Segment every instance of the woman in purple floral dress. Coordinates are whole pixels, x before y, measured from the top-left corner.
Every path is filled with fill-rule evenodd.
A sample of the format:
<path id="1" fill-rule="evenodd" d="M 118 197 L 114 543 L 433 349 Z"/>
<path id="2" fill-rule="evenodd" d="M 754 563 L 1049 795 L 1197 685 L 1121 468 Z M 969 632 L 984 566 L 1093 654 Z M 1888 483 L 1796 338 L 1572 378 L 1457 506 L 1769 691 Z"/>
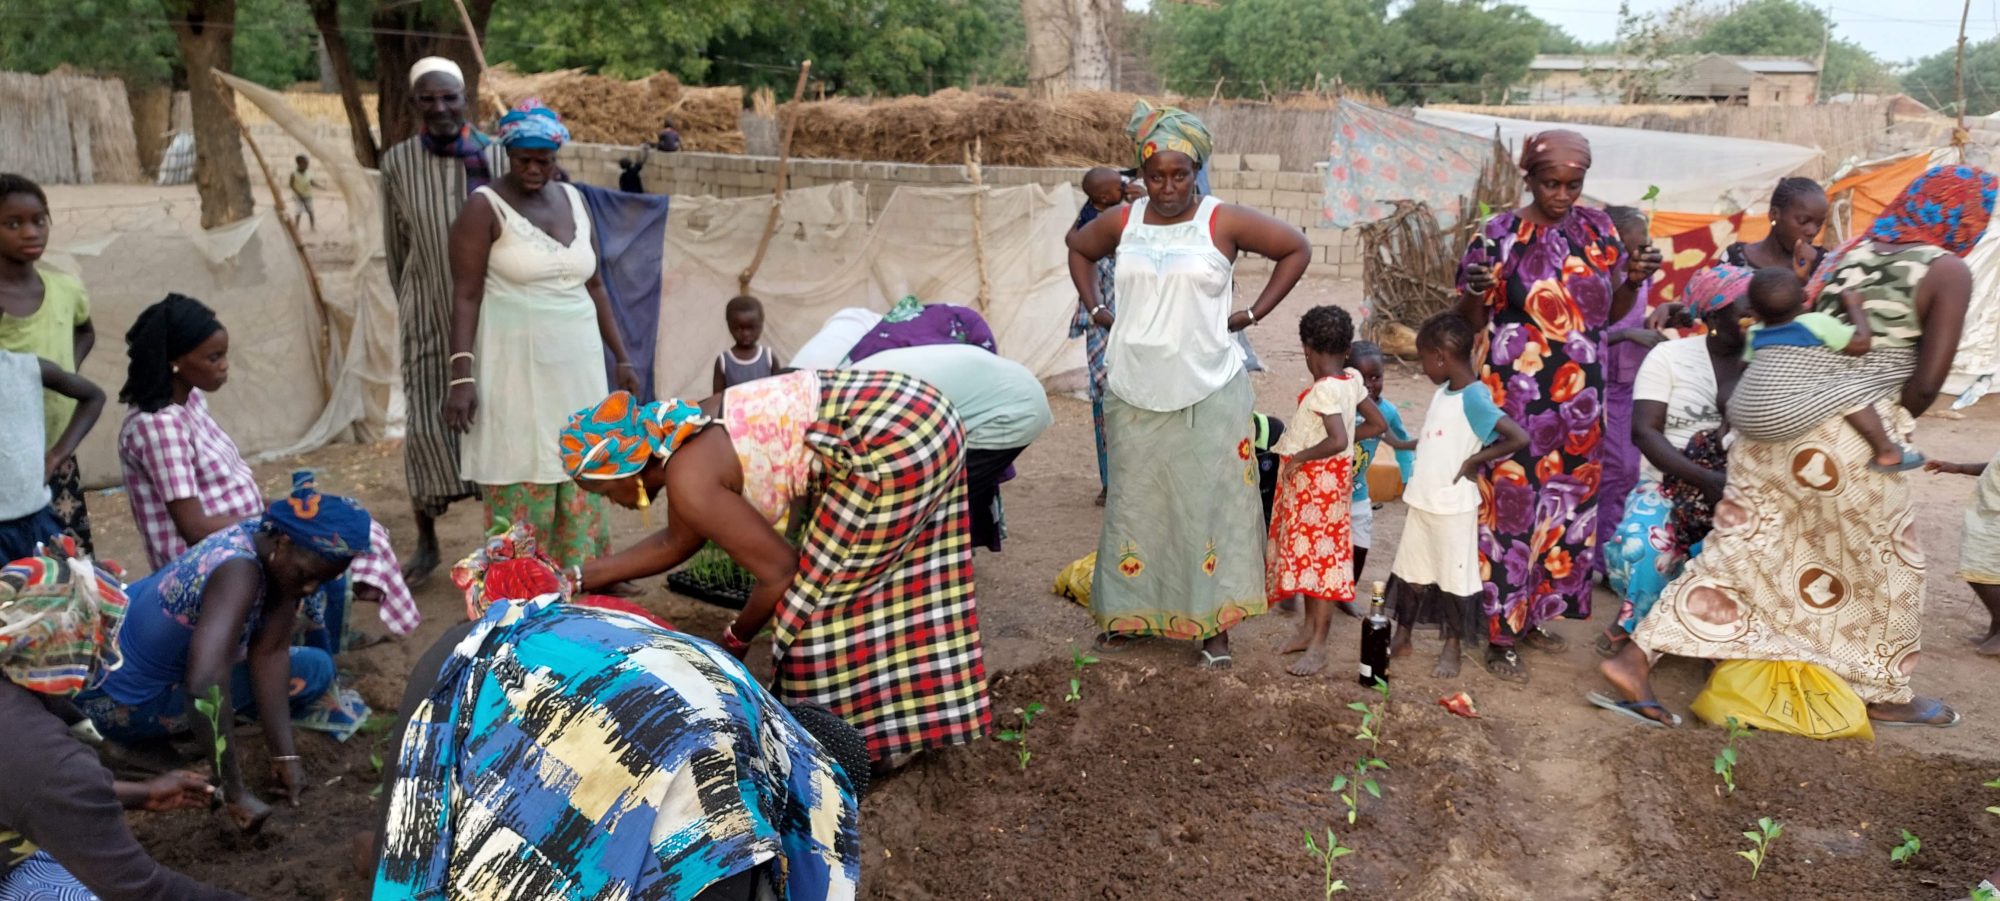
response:
<path id="1" fill-rule="evenodd" d="M 1596 523 L 1602 429 L 1601 331 L 1628 311 L 1661 262 L 1657 249 L 1628 257 L 1606 213 L 1579 205 L 1591 156 L 1588 141 L 1576 132 L 1554 129 L 1530 137 L 1520 160 L 1531 202 L 1518 210 L 1494 214 L 1462 258 L 1459 279 L 1461 313 L 1484 333 L 1480 375 L 1505 413 L 1530 431 L 1530 447 L 1482 472 L 1481 563 L 1487 592 L 1488 672 L 1506 681 L 1523 682 L 1527 677 L 1516 647 L 1560 653 L 1568 642 L 1540 626 L 1555 618 L 1588 618 L 1596 554 Z"/>

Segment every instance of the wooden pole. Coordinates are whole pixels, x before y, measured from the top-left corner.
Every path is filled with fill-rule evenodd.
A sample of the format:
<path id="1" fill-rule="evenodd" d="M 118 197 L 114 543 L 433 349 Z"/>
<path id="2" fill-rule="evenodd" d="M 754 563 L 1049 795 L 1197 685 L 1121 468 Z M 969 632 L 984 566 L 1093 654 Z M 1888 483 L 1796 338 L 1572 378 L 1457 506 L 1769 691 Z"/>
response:
<path id="1" fill-rule="evenodd" d="M 974 144 L 966 148 L 966 165 L 974 190 L 972 196 L 973 242 L 976 263 L 977 283 L 976 303 L 979 310 L 983 313 L 989 309 L 991 296 L 983 225 L 985 189 L 981 165 L 982 139 L 976 136 Z"/>
<path id="2" fill-rule="evenodd" d="M 739 294 L 748 294 L 750 284 L 765 258 L 770 243 L 778 227 L 783 197 L 788 179 L 788 164 L 791 144 L 797 120 L 797 105 L 801 102 L 812 64 L 808 59 L 802 63 L 792 99 L 793 115 L 785 120 L 782 130 L 777 176 L 766 224 L 750 263 L 739 275 Z"/>
<path id="3" fill-rule="evenodd" d="M 489 67 L 483 51 L 483 47 L 466 6 L 462 0 L 452 0 L 472 47 L 475 57 L 480 69 L 475 81 L 483 77 Z"/>
<path id="4" fill-rule="evenodd" d="M 1967 27 L 1972 0 L 1966 0 L 1962 14 L 1956 47 L 1955 72 L 1957 113 L 1957 125 L 1953 137 L 1953 142 L 1958 151 L 1960 164 L 1965 161 L 1965 146 L 1970 134 L 1966 131 L 1966 98 L 1964 74 L 1964 63 Z"/>
<path id="5" fill-rule="evenodd" d="M 302 239 L 289 215 L 278 183 L 256 141 L 235 108 L 236 96 L 234 91 L 220 76 L 220 71 L 211 71 L 224 97 L 224 108 L 246 144 L 250 149 L 272 197 L 274 209 L 295 250 L 307 277 L 308 285 L 320 323 L 320 349 L 322 362 L 331 359 L 331 325 L 326 303 L 315 271 Z M 322 389 L 328 389 L 323 365 L 320 371 Z"/>

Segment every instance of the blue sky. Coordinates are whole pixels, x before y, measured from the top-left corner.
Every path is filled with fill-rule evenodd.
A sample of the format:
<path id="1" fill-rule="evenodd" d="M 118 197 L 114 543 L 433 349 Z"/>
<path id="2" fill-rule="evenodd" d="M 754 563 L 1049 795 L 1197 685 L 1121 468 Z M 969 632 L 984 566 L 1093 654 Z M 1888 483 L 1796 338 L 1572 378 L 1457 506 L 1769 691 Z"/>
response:
<path id="1" fill-rule="evenodd" d="M 1857 0 L 1837 0 L 1830 6 L 1836 27 L 1835 36 L 1852 40 L 1892 64 L 1912 60 L 1947 49 L 1955 42 L 1959 18 L 1964 9 L 1963 0 L 1898 0 L 1893 4 L 1874 5 Z M 1514 0 L 1543 19 L 1561 24 L 1568 32 L 1585 41 L 1603 41 L 1615 37 L 1618 3 L 1589 0 Z M 2000 0 L 1974 0 L 1967 28 L 1968 40 L 1974 42 L 1989 39 L 2000 33 Z M 1671 7 L 1671 0 L 1631 0 L 1634 12 L 1651 13 Z"/>
<path id="2" fill-rule="evenodd" d="M 1836 24 L 1835 36 L 1850 39 L 1892 64 L 1911 61 L 1949 48 L 1955 40 L 1964 0 L 1897 0 L 1893 3 L 1876 5 L 1857 0 L 1834 0 L 1830 7 Z M 1545 20 L 1556 22 L 1581 40 L 1591 42 L 1610 40 L 1615 36 L 1618 4 L 1615 0 L 1513 0 Z M 1967 38 L 1974 43 L 2000 35 L 2000 0 L 1973 0 Z M 1645 14 L 1670 7 L 1673 0 L 1631 0 L 1634 10 Z M 1151 0 L 1125 0 L 1126 7 L 1141 10 L 1151 5 Z"/>

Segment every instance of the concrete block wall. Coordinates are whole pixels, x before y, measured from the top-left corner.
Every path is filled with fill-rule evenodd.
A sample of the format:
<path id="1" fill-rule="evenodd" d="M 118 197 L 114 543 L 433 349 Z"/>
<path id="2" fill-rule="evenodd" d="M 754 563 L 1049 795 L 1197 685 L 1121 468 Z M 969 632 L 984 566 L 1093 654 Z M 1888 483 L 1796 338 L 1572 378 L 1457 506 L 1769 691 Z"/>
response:
<path id="1" fill-rule="evenodd" d="M 1278 171 L 1277 156 L 1217 156 L 1210 164 L 1210 187 L 1219 198 L 1257 208 L 1305 230 L 1314 247 L 1311 274 L 1353 278 L 1361 277 L 1358 233 L 1318 228 L 1321 192 L 1319 175 Z M 642 178 L 648 191 L 673 195 L 733 198 L 768 195 L 777 187 L 777 158 L 683 152 L 651 154 Z M 789 188 L 799 189 L 852 181 L 866 197 L 871 216 L 880 215 L 897 186 L 932 187 L 970 184 L 963 166 L 834 160 L 794 160 L 789 163 Z M 617 186 L 620 159 L 637 156 L 631 147 L 573 143 L 562 150 L 560 162 L 575 179 L 594 185 Z M 995 187 L 1076 185 L 1081 178 L 1081 169 L 1061 167 L 985 167 L 982 173 L 985 184 Z M 1246 255 L 1238 266 L 1255 271 L 1269 267 L 1268 261 Z"/>

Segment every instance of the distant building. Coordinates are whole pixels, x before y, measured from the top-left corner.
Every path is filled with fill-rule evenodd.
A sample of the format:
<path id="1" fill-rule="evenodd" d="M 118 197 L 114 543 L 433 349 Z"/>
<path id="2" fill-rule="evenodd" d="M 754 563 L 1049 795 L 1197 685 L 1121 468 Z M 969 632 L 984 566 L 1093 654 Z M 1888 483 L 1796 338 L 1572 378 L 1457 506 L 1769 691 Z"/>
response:
<path id="1" fill-rule="evenodd" d="M 1531 62 L 1527 84 L 1514 90 L 1510 98 L 1513 103 L 1529 105 L 1603 106 L 1632 102 L 1696 102 L 1746 106 L 1809 105 L 1817 100 L 1821 64 L 1812 59 L 1794 58 L 1721 56 L 1713 54 L 1656 61 L 1612 56 L 1539 55 Z"/>

